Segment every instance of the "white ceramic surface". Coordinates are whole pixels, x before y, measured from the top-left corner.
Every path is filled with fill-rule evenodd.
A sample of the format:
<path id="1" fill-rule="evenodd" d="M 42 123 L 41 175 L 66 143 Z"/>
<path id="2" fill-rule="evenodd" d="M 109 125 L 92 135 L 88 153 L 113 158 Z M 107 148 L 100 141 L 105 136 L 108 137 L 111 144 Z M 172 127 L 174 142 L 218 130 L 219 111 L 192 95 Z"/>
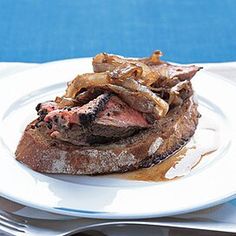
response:
<path id="1" fill-rule="evenodd" d="M 209 117 L 218 124 L 220 145 L 218 150 L 209 157 L 205 159 L 188 175 L 175 181 L 165 182 L 144 182 L 130 181 L 106 177 L 73 176 L 55 175 L 46 175 L 38 173 L 15 161 L 14 154 L 17 144 L 27 123 L 36 117 L 35 106 L 40 102 L 48 99 L 52 99 L 57 95 L 63 94 L 67 82 L 74 78 L 78 73 L 84 73 L 92 70 L 91 65 L 91 59 L 76 59 L 49 63 L 4 79 L 0 79 L 0 95 L 1 99 L 0 120 L 0 194 L 5 197 L 28 206 L 52 212 L 66 215 L 97 218 L 140 218 L 164 216 L 185 213 L 212 206 L 235 197 L 236 191 L 236 173 L 235 169 L 236 163 L 235 155 L 236 151 L 236 126 L 234 122 L 236 118 L 236 113 L 233 106 L 233 102 L 236 98 L 236 87 L 222 78 L 202 71 L 193 79 L 194 87 L 199 97 L 199 108 L 201 113 Z"/>

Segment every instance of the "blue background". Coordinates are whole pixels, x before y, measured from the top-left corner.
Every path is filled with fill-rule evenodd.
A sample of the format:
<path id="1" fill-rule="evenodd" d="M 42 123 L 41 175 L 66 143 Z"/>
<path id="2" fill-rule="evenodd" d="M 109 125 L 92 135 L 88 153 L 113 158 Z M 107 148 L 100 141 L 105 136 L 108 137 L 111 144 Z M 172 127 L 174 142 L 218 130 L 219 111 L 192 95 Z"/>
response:
<path id="1" fill-rule="evenodd" d="M 161 49 L 165 55 L 164 59 L 184 63 L 230 61 L 236 60 L 236 0 L 179 0 L 119 0 L 115 1 L 109 0 L 98 1 L 94 0 L 83 1 L 77 0 L 0 0 L 0 61 L 42 62 L 67 58 L 92 56 L 101 51 L 139 57 L 149 55 L 152 50 Z"/>

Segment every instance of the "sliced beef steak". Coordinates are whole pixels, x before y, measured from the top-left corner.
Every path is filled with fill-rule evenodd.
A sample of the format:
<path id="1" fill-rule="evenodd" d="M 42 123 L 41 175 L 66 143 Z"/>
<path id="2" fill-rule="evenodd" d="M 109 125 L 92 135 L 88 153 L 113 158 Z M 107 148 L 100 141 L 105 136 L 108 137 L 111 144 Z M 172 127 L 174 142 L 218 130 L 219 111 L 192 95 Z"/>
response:
<path id="1" fill-rule="evenodd" d="M 64 128 L 69 126 L 71 124 L 76 124 L 87 125 L 93 121 L 94 121 L 98 113 L 102 110 L 103 110 L 105 105 L 108 101 L 111 95 L 106 93 L 99 96 L 95 99 L 82 106 L 58 108 L 58 107 L 55 102 L 52 107 L 52 102 L 49 102 L 43 103 L 36 107 L 36 111 L 38 108 L 38 114 L 41 116 L 39 120 L 43 120 L 47 123 L 49 123 L 52 125 L 60 126 Z"/>
<path id="2" fill-rule="evenodd" d="M 131 108 L 118 97 L 110 94 L 102 94 L 88 103 L 80 107 L 76 107 L 60 109 L 54 103 L 50 102 L 42 104 L 38 108 L 38 112 L 41 116 L 39 119 L 42 125 L 48 127 L 48 132 L 53 138 L 69 142 L 76 145 L 88 145 L 92 143 L 102 143 L 117 140 L 131 135 L 138 131 L 138 130 L 146 128 L 150 126 L 142 114 Z"/>
<path id="3" fill-rule="evenodd" d="M 105 104 L 104 110 L 99 113 L 96 122 L 97 124 L 101 124 L 109 126 L 125 127 L 126 128 L 130 126 L 144 127 L 142 128 L 148 127 L 148 123 L 147 122 L 141 113 L 135 110 L 130 107 L 119 98 L 116 96 L 112 96 L 106 105 Z"/>

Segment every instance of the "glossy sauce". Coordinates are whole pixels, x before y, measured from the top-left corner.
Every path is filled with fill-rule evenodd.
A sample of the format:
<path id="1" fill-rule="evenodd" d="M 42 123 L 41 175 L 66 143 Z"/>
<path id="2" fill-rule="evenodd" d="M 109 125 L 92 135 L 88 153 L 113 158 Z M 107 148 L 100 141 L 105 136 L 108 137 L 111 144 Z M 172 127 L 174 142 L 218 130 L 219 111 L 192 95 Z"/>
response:
<path id="1" fill-rule="evenodd" d="M 176 153 L 161 163 L 153 166 L 149 168 L 145 168 L 134 171 L 121 174 L 116 174 L 112 176 L 116 177 L 130 180 L 145 181 L 166 181 L 175 179 L 184 176 L 188 175 L 191 171 L 194 168 L 200 163 L 203 158 L 206 158 L 217 150 L 219 146 L 219 133 L 216 124 L 206 119 L 201 119 L 199 125 L 194 135 L 188 144 Z"/>

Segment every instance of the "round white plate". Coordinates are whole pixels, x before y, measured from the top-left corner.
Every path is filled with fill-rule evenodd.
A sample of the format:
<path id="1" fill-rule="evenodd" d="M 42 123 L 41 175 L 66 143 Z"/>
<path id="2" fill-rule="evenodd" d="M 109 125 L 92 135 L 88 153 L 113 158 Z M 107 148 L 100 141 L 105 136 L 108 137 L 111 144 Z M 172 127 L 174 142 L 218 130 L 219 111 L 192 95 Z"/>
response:
<path id="1" fill-rule="evenodd" d="M 47 175 L 38 173 L 17 162 L 14 158 L 15 149 L 27 123 L 36 117 L 35 107 L 37 103 L 53 98 L 57 95 L 62 95 L 66 87 L 66 83 L 72 79 L 79 73 L 84 73 L 92 70 L 91 59 L 73 59 L 48 63 L 27 71 L 0 80 L 0 167 L 0 195 L 19 203 L 39 209 L 66 215 L 96 218 L 140 218 L 165 216 L 189 212 L 212 206 L 233 198 L 236 193 L 236 160 L 235 156 L 236 150 L 236 114 L 233 103 L 236 99 L 236 87 L 220 77 L 216 77 L 209 73 L 199 72 L 193 81 L 195 89 L 199 97 L 199 110 L 203 115 L 211 118 L 218 125 L 220 147 L 208 158 L 204 158 L 198 166 L 188 175 L 175 181 L 163 182 L 143 182 L 123 180 L 104 176 L 100 177 L 81 176 Z"/>

